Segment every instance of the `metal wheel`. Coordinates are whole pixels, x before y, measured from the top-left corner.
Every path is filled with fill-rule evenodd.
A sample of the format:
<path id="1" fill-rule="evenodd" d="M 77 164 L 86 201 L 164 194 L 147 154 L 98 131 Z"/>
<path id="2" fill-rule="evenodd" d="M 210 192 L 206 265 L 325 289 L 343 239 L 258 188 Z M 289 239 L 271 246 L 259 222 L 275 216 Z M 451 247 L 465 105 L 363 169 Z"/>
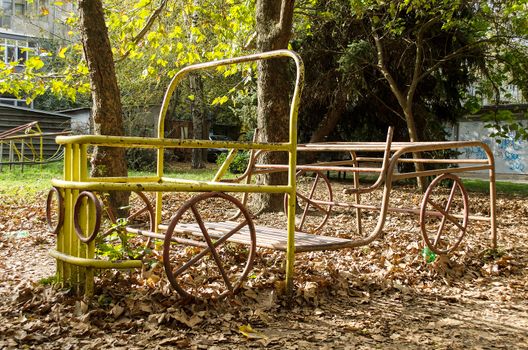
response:
<path id="1" fill-rule="evenodd" d="M 155 216 L 154 209 L 148 197 L 143 192 L 135 191 L 130 193 L 128 209 L 128 215 L 124 219 L 129 227 L 148 230 L 153 232 L 155 223 L 154 220 Z M 112 208 L 110 206 L 106 198 L 103 198 L 102 201 L 105 205 L 105 210 L 107 213 L 108 217 L 113 224 L 116 224 L 118 219 Z"/>
<path id="2" fill-rule="evenodd" d="M 79 240 L 85 243 L 88 243 L 94 240 L 96 237 L 101 225 L 102 207 L 101 201 L 97 197 L 93 192 L 87 191 L 83 191 L 78 196 L 74 206 L 73 220 L 74 224 L 74 228 Z M 79 218 L 83 202 L 85 197 L 89 206 L 93 205 L 95 212 L 95 221 L 92 230 L 86 235 L 82 230 Z M 89 221 L 92 218 L 88 218 Z"/>
<path id="3" fill-rule="evenodd" d="M 144 237 L 139 233 L 146 230 L 152 232 L 155 230 L 155 212 L 150 200 L 145 193 L 138 191 L 132 191 L 129 197 L 129 205 L 119 209 L 127 209 L 128 215 L 122 218 L 118 218 L 108 201 L 108 196 L 106 193 L 100 195 L 104 204 L 105 219 L 102 224 L 102 232 L 99 238 L 104 239 L 116 231 L 116 227 L 121 223 L 125 225 L 127 230 L 133 229 L 134 236 L 127 239 L 127 244 L 134 248 L 135 256 L 129 256 L 132 258 L 137 258 L 141 257 L 149 251 L 152 247 L 152 238 L 148 238 L 144 242 Z M 140 248 L 142 246 L 145 248 Z"/>
<path id="4" fill-rule="evenodd" d="M 437 254 L 447 254 L 455 250 L 462 240 L 466 232 L 468 221 L 468 195 L 460 179 L 456 176 L 452 174 L 444 174 L 434 179 L 427 189 L 424 195 L 420 210 L 420 225 L 424 241 L 431 251 Z"/>
<path id="5" fill-rule="evenodd" d="M 170 223 L 165 236 L 163 251 L 163 258 L 165 269 L 168 279 L 175 290 L 184 298 L 202 299 L 209 298 L 217 299 L 235 294 L 240 288 L 252 267 L 256 252 L 256 233 L 250 214 L 240 201 L 232 196 L 218 192 L 211 192 L 198 195 L 185 202 L 178 210 Z M 231 217 L 236 210 L 242 213 L 238 222 L 221 220 Z M 241 234 L 245 236 L 245 240 L 248 244 L 236 243 Z M 203 217 L 212 218 L 216 222 L 205 222 Z"/>
<path id="6" fill-rule="evenodd" d="M 46 204 L 46 220 L 49 232 L 57 235 L 62 226 L 64 221 L 64 200 L 60 190 L 56 187 L 52 187 L 48 193 Z M 52 211 L 56 210 L 56 216 L 55 218 Z"/>
<path id="7" fill-rule="evenodd" d="M 304 232 L 315 232 L 321 229 L 327 221 L 330 215 L 332 207 L 331 203 L 333 200 L 333 194 L 330 182 L 326 176 L 321 171 L 311 171 L 299 170 L 296 175 L 297 188 L 296 192 L 298 205 L 301 209 L 296 212 L 296 230 Z M 284 196 L 284 210 L 287 215 L 288 212 L 288 195 Z"/>
<path id="8" fill-rule="evenodd" d="M 118 219 L 109 205 L 105 194 L 98 194 L 86 191 L 80 193 L 75 204 L 74 211 L 74 224 L 75 230 L 80 240 L 87 243 L 95 239 L 100 231 L 102 231 L 98 238 L 102 239 L 115 231 L 115 226 L 118 222 Z M 154 210 L 148 198 L 141 192 L 131 192 L 129 199 L 129 214 L 124 219 L 126 227 L 141 229 L 154 230 Z M 83 234 L 79 219 L 79 212 L 81 207 L 82 201 L 85 196 L 95 207 L 95 225 L 92 231 L 89 235 Z M 150 245 L 150 239 L 148 239 L 146 245 L 148 248 Z"/>

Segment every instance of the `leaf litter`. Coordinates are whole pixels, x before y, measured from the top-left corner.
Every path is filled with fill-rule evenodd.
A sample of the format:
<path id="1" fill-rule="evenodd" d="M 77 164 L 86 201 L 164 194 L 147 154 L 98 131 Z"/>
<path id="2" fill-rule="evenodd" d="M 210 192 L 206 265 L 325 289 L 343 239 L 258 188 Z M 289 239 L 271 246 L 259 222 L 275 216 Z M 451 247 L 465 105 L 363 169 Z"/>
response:
<path id="1" fill-rule="evenodd" d="M 489 251 L 488 227 L 485 223 L 471 222 L 468 232 L 457 252 L 448 258 L 438 257 L 428 264 L 422 255 L 423 248 L 416 217 L 402 214 L 387 217 L 383 238 L 365 247 L 326 252 L 297 254 L 294 296 L 290 299 L 284 295 L 284 253 L 259 249 L 254 269 L 241 292 L 236 296 L 220 301 L 205 301 L 190 303 L 180 298 L 170 287 L 160 265 L 141 271 L 105 271 L 98 274 L 95 298 L 87 301 L 73 291 L 56 288 L 52 277 L 56 263 L 46 252 L 54 246 L 54 237 L 45 231 L 44 212 L 45 197 L 41 194 L 34 200 L 19 198 L 0 198 L 0 349 L 33 348 L 37 349 L 162 348 L 217 349 L 266 347 L 293 349 L 374 348 L 385 347 L 406 349 L 430 346 L 441 349 L 464 348 L 528 348 L 528 247 L 527 198 L 513 196 L 498 196 L 499 251 Z M 322 234 L 349 237 L 355 226 L 354 212 L 337 209 Z M 402 187 L 393 192 L 393 203 L 419 203 L 420 195 L 410 188 Z M 479 215 L 488 213 L 486 194 L 471 193 L 471 212 Z M 259 225 L 284 227 L 285 217 L 276 214 L 263 214 L 256 220 Z M 169 204 L 163 215 L 168 218 L 186 197 L 178 194 L 164 198 Z M 376 213 L 366 215 L 363 224 L 366 232 L 375 226 Z M 341 184 L 335 184 L 335 195 L 339 198 Z M 364 199 L 379 200 L 376 194 Z M 159 254 L 149 258 L 159 261 Z"/>

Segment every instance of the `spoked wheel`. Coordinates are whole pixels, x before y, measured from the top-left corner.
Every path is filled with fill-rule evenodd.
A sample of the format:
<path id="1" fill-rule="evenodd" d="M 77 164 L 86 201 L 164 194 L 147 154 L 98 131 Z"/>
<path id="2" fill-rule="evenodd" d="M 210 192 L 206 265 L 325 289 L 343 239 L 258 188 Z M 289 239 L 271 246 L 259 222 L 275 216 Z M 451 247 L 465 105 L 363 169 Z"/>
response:
<path id="1" fill-rule="evenodd" d="M 74 209 L 74 228 L 79 238 L 82 242 L 89 243 L 97 237 L 102 240 L 116 231 L 117 227 L 121 224 L 126 227 L 153 231 L 154 227 L 154 210 L 147 196 L 141 192 L 131 192 L 129 199 L 128 214 L 125 218 L 117 218 L 110 206 L 109 206 L 106 193 L 101 194 L 88 191 L 85 191 L 80 193 L 76 201 Z M 93 216 L 87 220 L 92 220 L 89 226 L 94 227 L 87 232 L 83 232 L 80 221 L 80 214 L 83 200 L 87 200 L 86 205 L 93 206 Z M 150 239 L 148 239 L 146 245 L 148 248 L 150 244 Z"/>
<path id="2" fill-rule="evenodd" d="M 172 219 L 167 230 L 164 242 L 163 257 L 165 269 L 168 279 L 175 290 L 184 298 L 203 299 L 209 298 L 218 299 L 237 293 L 252 267 L 256 252 L 256 237 L 255 228 L 249 213 L 239 200 L 230 195 L 218 192 L 211 192 L 198 195 L 185 202 L 178 210 Z M 238 211 L 242 213 L 238 222 L 225 220 Z M 214 222 L 205 222 L 204 217 L 214 220 Z"/>
<path id="3" fill-rule="evenodd" d="M 155 216 L 154 209 L 148 197 L 142 192 L 136 191 L 130 193 L 128 208 L 119 208 L 122 209 L 128 209 L 128 215 L 122 219 L 126 222 L 127 227 L 152 231 L 154 231 L 154 220 Z M 118 219 L 119 219 L 112 209 L 108 204 L 107 200 L 103 199 L 108 217 L 114 225 L 116 224 Z"/>
<path id="4" fill-rule="evenodd" d="M 332 205 L 327 203 L 333 202 L 333 194 L 330 182 L 326 176 L 321 171 L 309 171 L 301 170 L 296 174 L 297 189 L 296 193 L 297 197 L 297 202 L 300 208 L 296 212 L 296 230 L 304 232 L 315 232 L 321 229 L 325 224 L 330 216 Z M 287 215 L 288 212 L 288 196 L 285 194 L 284 203 L 284 210 Z"/>
<path id="5" fill-rule="evenodd" d="M 64 201 L 63 196 L 60 189 L 52 187 L 49 192 L 47 197 L 46 206 L 46 220 L 48 227 L 49 232 L 56 234 L 58 233 L 62 226 L 64 221 Z"/>
<path id="6" fill-rule="evenodd" d="M 420 211 L 420 225 L 424 241 L 431 251 L 439 255 L 450 253 L 456 249 L 462 240 L 466 232 L 468 221 L 468 195 L 459 177 L 452 174 L 444 174 L 434 179 L 425 192 Z"/>
<path id="7" fill-rule="evenodd" d="M 108 220 L 104 223 L 104 227 L 102 231 L 101 238 L 103 238 L 115 232 L 116 226 L 123 225 L 130 231 L 137 233 L 147 230 L 154 233 L 155 219 L 155 212 L 150 200 L 145 193 L 138 191 L 130 192 L 128 207 L 118 208 L 121 209 L 126 209 L 127 213 L 126 217 L 119 218 L 109 204 L 107 198 L 107 194 L 102 194 L 102 201 L 104 205 L 105 216 Z M 151 238 L 147 238 L 145 243 L 141 242 L 140 243 L 141 235 L 137 235 L 129 242 L 139 246 L 144 245 L 147 249 L 151 248 Z M 146 252 L 144 251 L 141 255 L 142 255 Z"/>

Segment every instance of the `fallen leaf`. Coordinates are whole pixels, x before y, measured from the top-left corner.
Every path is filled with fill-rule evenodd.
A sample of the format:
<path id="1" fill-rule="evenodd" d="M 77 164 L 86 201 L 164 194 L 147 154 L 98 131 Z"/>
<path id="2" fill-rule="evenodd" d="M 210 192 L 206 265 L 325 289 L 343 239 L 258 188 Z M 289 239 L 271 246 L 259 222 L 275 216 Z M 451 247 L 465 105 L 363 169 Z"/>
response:
<path id="1" fill-rule="evenodd" d="M 250 326 L 252 325 L 246 324 L 248 325 L 243 325 L 239 327 L 239 331 L 245 336 L 249 339 L 265 339 L 269 338 L 264 334 L 256 331 Z"/>

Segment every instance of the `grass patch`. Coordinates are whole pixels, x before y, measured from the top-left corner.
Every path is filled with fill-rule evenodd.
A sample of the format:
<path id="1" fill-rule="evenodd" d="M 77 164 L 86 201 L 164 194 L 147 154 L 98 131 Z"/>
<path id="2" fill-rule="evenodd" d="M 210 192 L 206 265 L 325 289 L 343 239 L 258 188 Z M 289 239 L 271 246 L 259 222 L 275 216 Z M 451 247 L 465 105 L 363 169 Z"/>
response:
<path id="1" fill-rule="evenodd" d="M 63 175 L 63 162 L 58 162 L 39 166 L 25 166 L 23 172 L 20 166 L 13 167 L 10 171 L 5 165 L 0 174 L 0 195 L 24 197 L 33 197 L 37 192 L 46 191 L 51 187 L 51 179 L 56 178 L 62 179 Z M 169 177 L 200 181 L 208 181 L 213 179 L 218 167 L 217 164 L 207 163 L 205 169 L 192 169 L 190 163 L 174 163 L 169 166 L 164 175 Z M 129 171 L 129 176 L 155 176 L 155 173 L 149 172 Z M 226 178 L 235 177 L 231 174 L 227 174 Z"/>
<path id="2" fill-rule="evenodd" d="M 524 183 L 503 181 L 496 181 L 496 189 L 497 193 L 508 195 L 527 196 L 528 198 L 528 183 Z M 489 193 L 489 181 L 477 179 L 462 179 L 464 185 L 469 192 L 478 192 Z M 339 176 L 337 172 L 333 171 L 325 174 L 333 181 L 340 181 L 353 183 L 353 175 L 350 173 L 347 174 L 345 179 Z M 362 174 L 359 176 L 361 184 L 372 184 L 376 181 L 378 177 L 374 175 L 366 175 Z M 414 179 L 407 179 L 401 180 L 393 184 L 394 186 L 401 185 L 410 185 L 415 184 Z"/>
<path id="3" fill-rule="evenodd" d="M 25 166 L 23 172 L 19 166 L 15 166 L 10 170 L 5 165 L 0 174 L 0 195 L 28 197 L 33 196 L 39 192 L 47 190 L 51 187 L 51 179 L 56 178 L 62 178 L 63 174 L 63 166 L 62 162 L 58 162 L 39 166 Z M 219 166 L 213 163 L 206 163 L 206 168 L 202 169 L 192 169 L 190 163 L 177 162 L 168 165 L 165 171 L 165 176 L 169 177 L 201 181 L 209 181 L 213 179 Z M 528 184 L 501 181 L 496 182 L 497 193 L 511 195 L 528 196 Z M 489 192 L 489 181 L 474 179 L 462 179 L 467 190 L 473 192 Z M 129 176 L 155 176 L 154 172 L 129 171 Z M 370 183 L 375 181 L 377 176 L 360 175 L 361 183 Z M 336 172 L 330 172 L 330 176 L 333 181 L 338 180 L 338 176 Z M 339 179 L 342 181 L 352 182 L 352 174 L 347 174 L 346 180 Z M 228 173 L 225 178 L 233 178 L 235 175 Z"/>
<path id="4" fill-rule="evenodd" d="M 497 193 L 501 193 L 511 195 L 528 196 L 528 184 L 524 183 L 518 183 L 502 181 L 496 181 L 496 189 Z M 464 179 L 463 182 L 465 186 L 468 191 L 477 192 L 489 192 L 489 181 L 474 179 Z"/>
<path id="5" fill-rule="evenodd" d="M 63 166 L 62 162 L 48 164 L 27 166 L 24 167 L 23 172 L 20 166 L 13 166 L 11 170 L 5 165 L 0 173 L 0 195 L 4 195 L 26 197 L 30 197 L 41 191 L 49 189 L 51 186 L 51 178 L 62 178 Z"/>

